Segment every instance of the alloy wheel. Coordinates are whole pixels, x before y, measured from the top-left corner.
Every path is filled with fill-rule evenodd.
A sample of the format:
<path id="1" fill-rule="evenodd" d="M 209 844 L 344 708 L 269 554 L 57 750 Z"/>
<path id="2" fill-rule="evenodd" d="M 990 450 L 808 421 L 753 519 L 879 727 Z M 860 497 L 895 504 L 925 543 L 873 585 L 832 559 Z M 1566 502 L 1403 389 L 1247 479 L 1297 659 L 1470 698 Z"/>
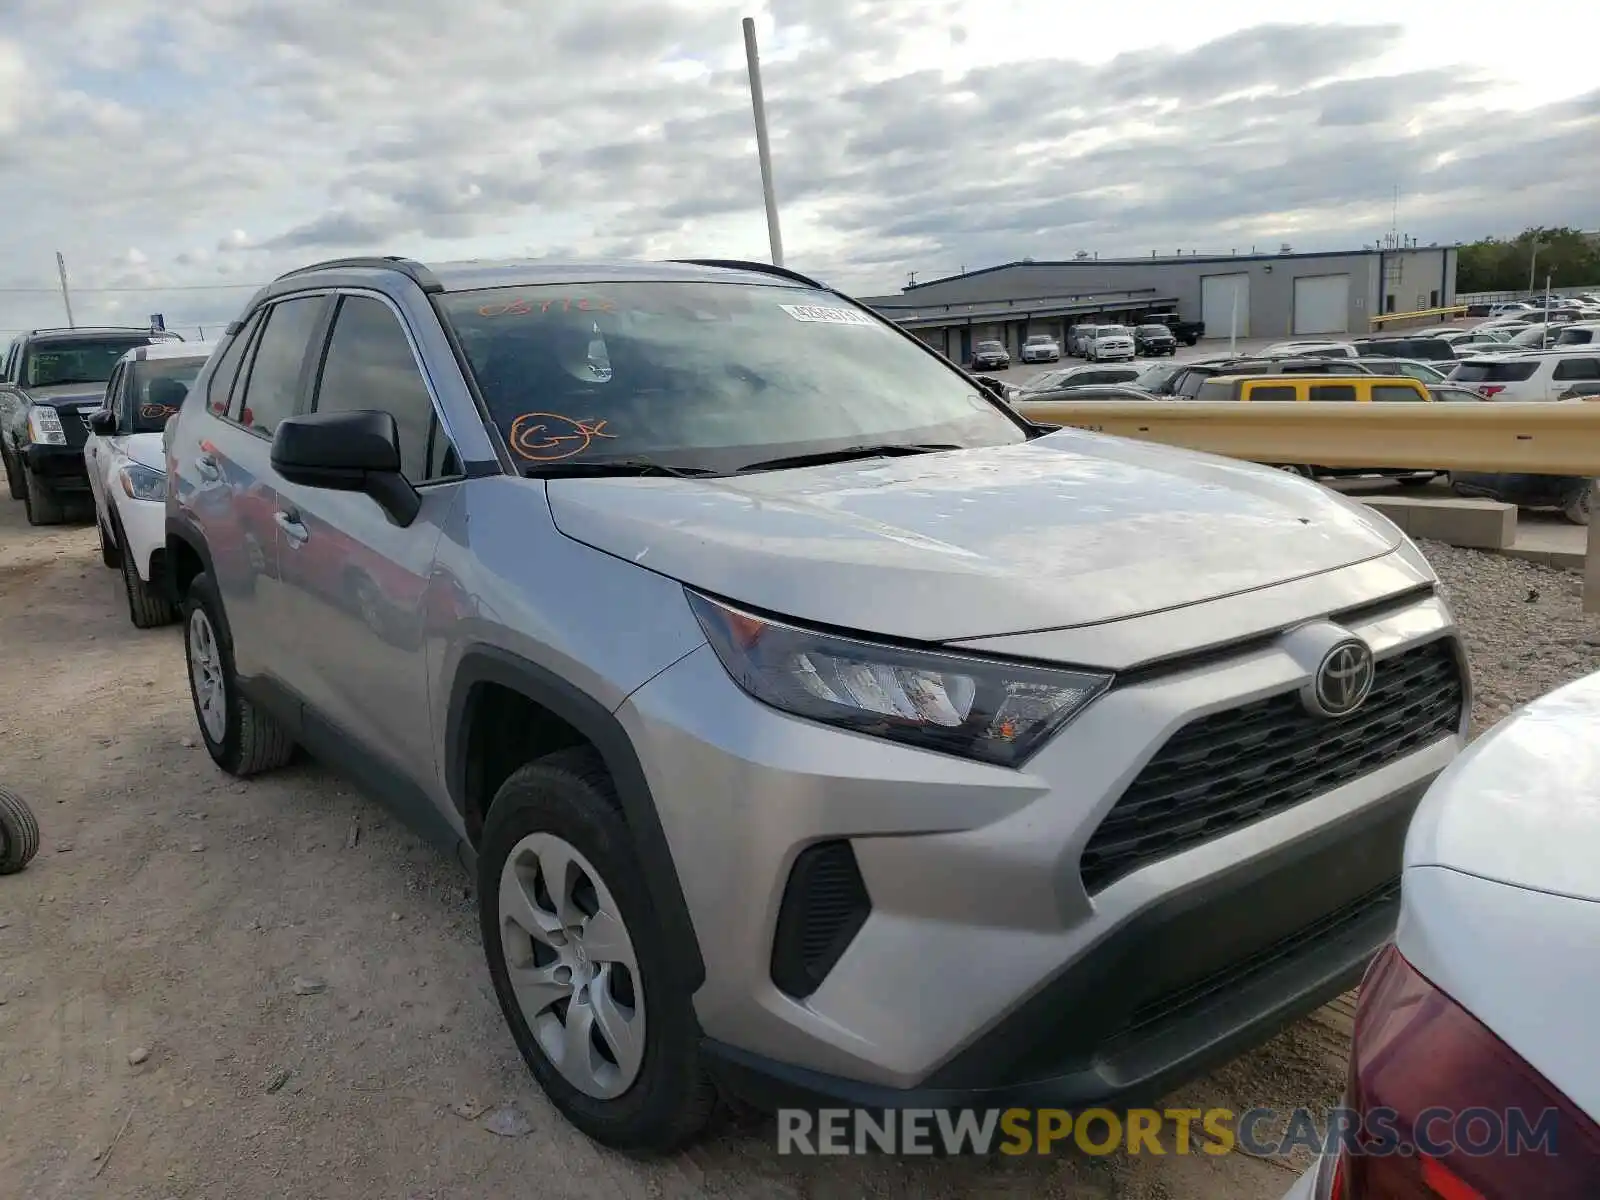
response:
<path id="1" fill-rule="evenodd" d="M 221 745 L 226 738 L 226 692 L 220 651 L 214 630 L 204 610 L 197 607 L 191 614 L 188 631 L 191 682 L 199 714 L 206 733 L 214 744 Z"/>

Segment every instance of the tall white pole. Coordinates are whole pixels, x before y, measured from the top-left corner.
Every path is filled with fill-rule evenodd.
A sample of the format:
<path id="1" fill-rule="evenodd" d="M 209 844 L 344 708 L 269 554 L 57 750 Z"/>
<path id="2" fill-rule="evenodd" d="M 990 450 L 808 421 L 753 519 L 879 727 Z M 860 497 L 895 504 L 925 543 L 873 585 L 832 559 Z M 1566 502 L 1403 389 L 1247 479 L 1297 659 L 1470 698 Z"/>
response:
<path id="1" fill-rule="evenodd" d="M 1544 330 L 1541 341 L 1542 347 L 1547 347 L 1553 344 L 1549 328 L 1552 276 L 1547 273 L 1544 301 Z"/>
<path id="2" fill-rule="evenodd" d="M 59 250 L 56 254 L 62 295 L 69 327 L 76 328 L 72 310 L 66 270 L 63 256 Z"/>
<path id="3" fill-rule="evenodd" d="M 763 91 L 760 72 L 754 19 L 746 17 L 742 22 L 762 181 L 772 263 L 776 266 L 783 266 L 784 259 L 777 204 L 775 196 Z"/>
<path id="4" fill-rule="evenodd" d="M 1236 341 L 1238 320 L 1239 290 L 1236 281 L 1232 289 L 1232 304 L 1230 324 L 1230 341 L 1229 345 L 1230 355 L 1236 354 Z"/>

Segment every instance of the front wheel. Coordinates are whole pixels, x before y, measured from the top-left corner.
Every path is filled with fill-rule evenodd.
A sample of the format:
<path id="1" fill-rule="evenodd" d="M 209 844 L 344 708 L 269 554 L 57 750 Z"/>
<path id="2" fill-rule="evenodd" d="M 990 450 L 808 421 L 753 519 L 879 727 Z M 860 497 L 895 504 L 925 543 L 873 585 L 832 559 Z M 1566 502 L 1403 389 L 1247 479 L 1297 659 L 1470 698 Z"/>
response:
<path id="1" fill-rule="evenodd" d="M 669 1153 L 705 1130 L 716 1108 L 717 1093 L 700 1060 L 700 1033 L 689 989 L 679 981 L 673 947 L 667 946 L 642 879 L 641 869 L 609 775 L 595 751 L 580 747 L 551 755 L 521 767 L 504 782 L 490 807 L 479 854 L 480 923 L 490 974 L 506 1022 L 533 1076 L 569 1122 L 599 1143 L 626 1152 Z"/>
<path id="2" fill-rule="evenodd" d="M 35 473 L 23 468 L 26 514 L 30 525 L 43 526 L 61 524 L 65 518 L 65 507 L 52 488 L 37 477 Z"/>
<path id="3" fill-rule="evenodd" d="M 1596 489 L 1600 487 L 1600 481 L 1594 482 L 1562 508 L 1563 517 L 1573 524 L 1587 526 L 1591 521 Z"/>
<path id="4" fill-rule="evenodd" d="M 1315 473 L 1310 465 L 1296 464 L 1274 464 L 1277 469 L 1307 479 L 1315 479 Z"/>
<path id="5" fill-rule="evenodd" d="M 172 623 L 177 616 L 175 608 L 156 582 L 147 582 L 140 577 L 134 555 L 124 539 L 119 537 L 117 541 L 118 552 L 131 621 L 138 628 L 154 628 Z"/>
<path id="6" fill-rule="evenodd" d="M 280 723 L 242 694 L 235 671 L 231 645 L 224 631 L 220 603 L 208 574 L 201 573 L 190 583 L 181 606 L 186 630 L 185 648 L 193 705 L 204 743 L 214 762 L 231 775 L 243 777 L 284 765 L 293 756 L 294 744 Z"/>

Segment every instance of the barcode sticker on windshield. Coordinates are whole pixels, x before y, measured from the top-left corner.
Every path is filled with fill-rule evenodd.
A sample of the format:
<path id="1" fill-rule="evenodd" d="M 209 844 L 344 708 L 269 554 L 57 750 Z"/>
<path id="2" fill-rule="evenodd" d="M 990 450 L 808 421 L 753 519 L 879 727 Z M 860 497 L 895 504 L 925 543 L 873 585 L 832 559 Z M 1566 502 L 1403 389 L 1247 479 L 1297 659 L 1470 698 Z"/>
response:
<path id="1" fill-rule="evenodd" d="M 828 323 L 845 325 L 874 326 L 874 322 L 864 314 L 853 309 L 824 306 L 792 305 L 785 304 L 778 306 L 797 321 L 813 323 Z"/>

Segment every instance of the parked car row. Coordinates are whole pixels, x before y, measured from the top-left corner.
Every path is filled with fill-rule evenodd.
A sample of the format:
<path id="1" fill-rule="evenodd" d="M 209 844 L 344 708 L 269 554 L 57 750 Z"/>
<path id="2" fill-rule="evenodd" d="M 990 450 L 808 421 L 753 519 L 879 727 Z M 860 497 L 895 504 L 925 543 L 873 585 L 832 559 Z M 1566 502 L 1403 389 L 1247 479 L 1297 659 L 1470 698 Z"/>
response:
<path id="1" fill-rule="evenodd" d="M 1470 679 L 1458 629 L 1426 559 L 1379 514 L 1278 471 L 1044 426 L 984 397 L 943 357 L 849 298 L 783 268 L 723 262 L 551 268 L 535 263 L 438 266 L 376 258 L 311 265 L 258 291 L 191 377 L 165 349 L 112 357 L 91 416 L 107 553 L 130 547 L 138 495 L 162 494 L 164 598 L 179 612 L 199 740 L 220 769 L 240 777 L 282 766 L 300 745 L 358 779 L 474 872 L 488 972 L 513 1041 L 559 1112 L 600 1142 L 635 1151 L 668 1151 L 702 1132 L 721 1100 L 887 1106 L 1051 1104 L 1075 1109 L 1165 1093 L 1349 987 L 1393 933 L 1404 828 L 1420 794 L 1465 745 Z M 188 390 L 161 430 L 161 487 L 140 438 L 177 391 Z M 996 539 L 1024 512 L 1028 536 Z"/>

